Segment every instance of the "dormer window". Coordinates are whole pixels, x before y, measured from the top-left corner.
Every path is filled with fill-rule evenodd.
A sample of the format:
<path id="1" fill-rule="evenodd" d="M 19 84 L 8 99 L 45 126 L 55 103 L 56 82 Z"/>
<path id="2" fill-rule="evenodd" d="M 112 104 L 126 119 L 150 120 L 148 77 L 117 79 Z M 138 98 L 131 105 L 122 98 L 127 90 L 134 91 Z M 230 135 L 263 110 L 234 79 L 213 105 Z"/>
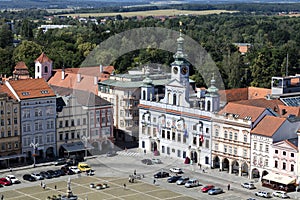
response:
<path id="1" fill-rule="evenodd" d="M 41 90 L 41 94 L 49 94 L 49 91 L 47 90 Z"/>
<path id="2" fill-rule="evenodd" d="M 21 94 L 24 96 L 29 96 L 31 94 L 28 92 L 22 92 Z"/>

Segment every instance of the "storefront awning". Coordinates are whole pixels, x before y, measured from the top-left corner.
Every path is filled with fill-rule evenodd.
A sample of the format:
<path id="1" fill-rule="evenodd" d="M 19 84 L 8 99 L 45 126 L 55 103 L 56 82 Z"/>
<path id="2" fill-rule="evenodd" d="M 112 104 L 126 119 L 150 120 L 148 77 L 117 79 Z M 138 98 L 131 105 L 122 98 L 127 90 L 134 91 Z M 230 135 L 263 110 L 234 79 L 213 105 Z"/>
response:
<path id="1" fill-rule="evenodd" d="M 89 144 L 87 148 L 85 148 L 85 144 L 84 146 L 83 142 L 79 141 L 80 142 L 69 143 L 63 144 L 60 146 L 64 148 L 66 152 L 70 153 L 73 152 L 82 151 L 88 149 L 86 150 L 92 149 L 92 148 Z"/>
<path id="2" fill-rule="evenodd" d="M 262 177 L 262 179 L 275 182 L 280 183 L 285 185 L 294 184 L 296 181 L 296 179 L 291 177 L 277 174 L 273 173 L 271 173 L 267 174 L 268 175 Z"/>

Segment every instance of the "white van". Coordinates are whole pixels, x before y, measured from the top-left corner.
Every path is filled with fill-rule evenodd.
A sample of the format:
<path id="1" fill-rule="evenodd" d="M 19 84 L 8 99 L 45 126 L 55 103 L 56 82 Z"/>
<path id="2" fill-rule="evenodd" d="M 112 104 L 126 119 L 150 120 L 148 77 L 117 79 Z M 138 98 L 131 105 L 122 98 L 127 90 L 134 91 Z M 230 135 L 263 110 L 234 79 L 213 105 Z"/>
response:
<path id="1" fill-rule="evenodd" d="M 194 187 L 196 187 L 200 185 L 199 181 L 196 179 L 192 179 L 188 180 L 185 184 L 185 187 L 189 188 Z"/>

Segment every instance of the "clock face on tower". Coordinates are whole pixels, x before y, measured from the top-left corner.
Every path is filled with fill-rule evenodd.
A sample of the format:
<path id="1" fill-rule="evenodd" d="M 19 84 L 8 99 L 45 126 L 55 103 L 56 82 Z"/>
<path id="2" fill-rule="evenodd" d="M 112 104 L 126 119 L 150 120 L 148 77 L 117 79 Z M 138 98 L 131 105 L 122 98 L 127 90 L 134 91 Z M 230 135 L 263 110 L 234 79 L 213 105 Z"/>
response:
<path id="1" fill-rule="evenodd" d="M 188 68 L 185 66 L 183 66 L 181 70 L 181 72 L 184 76 L 185 75 L 188 73 Z"/>
<path id="2" fill-rule="evenodd" d="M 177 74 L 178 72 L 178 67 L 174 67 L 173 70 L 174 74 Z"/>

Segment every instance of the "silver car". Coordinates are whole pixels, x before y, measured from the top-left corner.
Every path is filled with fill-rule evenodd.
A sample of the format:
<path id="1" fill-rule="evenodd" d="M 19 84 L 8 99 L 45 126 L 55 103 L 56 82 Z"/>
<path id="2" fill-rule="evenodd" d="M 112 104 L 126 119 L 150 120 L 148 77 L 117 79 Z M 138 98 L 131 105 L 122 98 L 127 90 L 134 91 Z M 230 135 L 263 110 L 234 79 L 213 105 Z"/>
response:
<path id="1" fill-rule="evenodd" d="M 256 188 L 253 183 L 249 183 L 245 182 L 247 183 L 243 183 L 240 185 L 244 188 L 249 189 L 255 189 Z"/>
<path id="2" fill-rule="evenodd" d="M 177 186 L 178 185 L 184 185 L 189 179 L 189 177 L 182 177 L 180 178 L 176 181 Z"/>

